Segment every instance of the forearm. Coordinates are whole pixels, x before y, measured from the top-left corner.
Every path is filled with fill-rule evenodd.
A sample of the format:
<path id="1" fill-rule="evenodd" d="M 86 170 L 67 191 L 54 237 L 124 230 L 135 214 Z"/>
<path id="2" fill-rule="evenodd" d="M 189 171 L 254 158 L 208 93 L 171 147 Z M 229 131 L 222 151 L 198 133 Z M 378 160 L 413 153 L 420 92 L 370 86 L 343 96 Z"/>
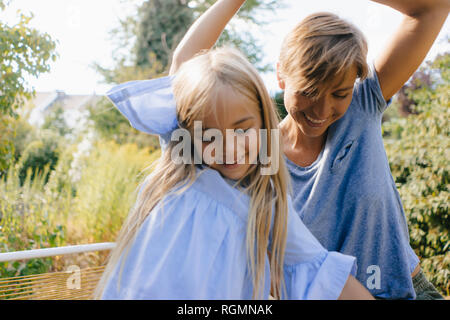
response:
<path id="1" fill-rule="evenodd" d="M 447 17 L 450 6 L 450 0 L 419 0 L 415 1 L 407 0 L 372 0 L 372 1 L 387 5 L 399 11 L 404 14 L 403 20 L 396 32 L 393 34 L 386 47 L 379 55 L 375 62 L 375 67 L 378 73 L 380 83 L 384 97 L 387 101 L 398 91 L 422 63 L 439 33 Z"/>
<path id="2" fill-rule="evenodd" d="M 450 0 L 371 0 L 371 1 L 386 5 L 391 7 L 406 15 L 413 17 L 418 17 L 424 14 L 437 10 L 444 11 L 448 12 L 450 8 Z"/>
<path id="3" fill-rule="evenodd" d="M 174 54 L 170 71 L 170 75 L 176 72 L 182 63 L 190 59 L 202 50 L 212 48 L 218 39 L 228 23 L 237 12 L 245 1 L 246 0 L 218 0 L 215 4 L 208 9 L 190 28 L 176 49 Z"/>
<path id="4" fill-rule="evenodd" d="M 338 299 L 341 300 L 374 300 L 374 298 L 370 293 L 357 279 L 350 275 Z"/>

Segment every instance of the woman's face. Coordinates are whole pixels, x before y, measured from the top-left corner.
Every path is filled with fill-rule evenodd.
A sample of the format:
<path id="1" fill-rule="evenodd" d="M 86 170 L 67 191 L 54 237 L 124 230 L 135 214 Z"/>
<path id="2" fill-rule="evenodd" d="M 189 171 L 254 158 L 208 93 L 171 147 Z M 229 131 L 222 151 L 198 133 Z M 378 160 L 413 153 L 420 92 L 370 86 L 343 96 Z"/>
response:
<path id="1" fill-rule="evenodd" d="M 294 82 L 287 79 L 283 79 L 278 75 L 278 80 L 280 88 L 284 90 L 284 96 L 286 109 L 290 115 L 297 124 L 299 129 L 303 135 L 312 138 L 317 138 L 323 136 L 326 132 L 329 126 L 341 118 L 347 110 L 352 100 L 354 86 L 357 76 L 357 69 L 355 65 L 345 74 L 336 76 L 337 81 L 331 81 L 331 84 L 326 88 L 318 88 L 323 90 L 323 95 L 318 99 L 313 99 L 306 96 L 300 91 Z"/>
<path id="2" fill-rule="evenodd" d="M 221 132 L 223 139 L 222 150 L 216 150 L 210 145 L 215 142 L 202 141 L 202 152 L 204 160 L 212 168 L 218 171 L 224 176 L 233 180 L 237 180 L 245 176 L 251 167 L 256 164 L 259 147 L 259 131 L 262 127 L 263 122 L 259 105 L 240 93 L 226 86 L 220 90 L 216 103 L 217 105 L 212 108 L 216 112 L 210 112 L 203 120 L 202 127 L 203 135 L 210 129 L 215 129 Z M 234 133 L 236 138 L 231 137 L 230 133 Z M 222 164 L 218 161 L 216 160 L 222 158 Z M 229 134 L 227 138 L 227 130 L 229 130 Z"/>

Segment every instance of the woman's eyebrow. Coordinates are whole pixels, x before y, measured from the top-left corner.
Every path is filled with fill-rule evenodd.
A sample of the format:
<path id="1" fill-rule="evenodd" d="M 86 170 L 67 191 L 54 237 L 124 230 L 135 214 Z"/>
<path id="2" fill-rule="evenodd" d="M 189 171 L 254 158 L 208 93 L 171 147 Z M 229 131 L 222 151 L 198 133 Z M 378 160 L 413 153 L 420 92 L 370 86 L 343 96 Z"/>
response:
<path id="1" fill-rule="evenodd" d="M 235 126 L 244 122 L 251 119 L 255 119 L 254 118 L 253 116 L 248 116 L 250 117 L 246 117 L 242 119 L 237 121 L 234 123 L 233 122 L 233 126 Z"/>
<path id="2" fill-rule="evenodd" d="M 334 88 L 338 90 L 335 91 L 346 91 L 354 88 L 354 86 L 350 86 L 352 87 L 342 88 L 340 89 Z"/>

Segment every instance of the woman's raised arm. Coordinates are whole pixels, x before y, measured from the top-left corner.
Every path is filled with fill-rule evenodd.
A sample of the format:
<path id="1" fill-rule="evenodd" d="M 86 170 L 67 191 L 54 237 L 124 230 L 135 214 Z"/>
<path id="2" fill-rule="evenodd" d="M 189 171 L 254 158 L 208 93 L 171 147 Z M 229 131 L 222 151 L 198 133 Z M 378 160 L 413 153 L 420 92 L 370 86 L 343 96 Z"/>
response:
<path id="1" fill-rule="evenodd" d="M 237 12 L 245 1 L 246 0 L 219 0 L 212 6 L 199 18 L 195 22 L 190 28 L 180 43 L 175 50 L 170 70 L 170 74 L 174 74 L 178 69 L 182 63 L 190 59 L 202 50 L 212 48 L 218 39 L 228 23 Z"/>
<path id="2" fill-rule="evenodd" d="M 399 11 L 404 14 L 403 21 L 387 45 L 383 52 L 379 55 L 375 61 L 375 66 L 379 79 L 384 98 L 387 101 L 399 90 L 418 68 L 425 58 L 439 33 L 447 17 L 450 6 L 450 0 L 372 0 L 372 1 L 387 5 Z"/>

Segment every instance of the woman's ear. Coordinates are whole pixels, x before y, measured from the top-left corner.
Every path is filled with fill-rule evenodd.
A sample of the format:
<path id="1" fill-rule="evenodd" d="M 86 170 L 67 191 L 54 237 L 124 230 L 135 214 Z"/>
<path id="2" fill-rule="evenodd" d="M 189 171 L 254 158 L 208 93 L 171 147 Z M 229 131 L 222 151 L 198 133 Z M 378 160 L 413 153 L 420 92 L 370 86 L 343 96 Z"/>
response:
<path id="1" fill-rule="evenodd" d="M 276 71 L 277 76 L 278 84 L 280 88 L 280 89 L 285 90 L 285 82 L 282 77 L 280 73 L 280 64 L 278 61 L 277 66 L 277 73 Z"/>

